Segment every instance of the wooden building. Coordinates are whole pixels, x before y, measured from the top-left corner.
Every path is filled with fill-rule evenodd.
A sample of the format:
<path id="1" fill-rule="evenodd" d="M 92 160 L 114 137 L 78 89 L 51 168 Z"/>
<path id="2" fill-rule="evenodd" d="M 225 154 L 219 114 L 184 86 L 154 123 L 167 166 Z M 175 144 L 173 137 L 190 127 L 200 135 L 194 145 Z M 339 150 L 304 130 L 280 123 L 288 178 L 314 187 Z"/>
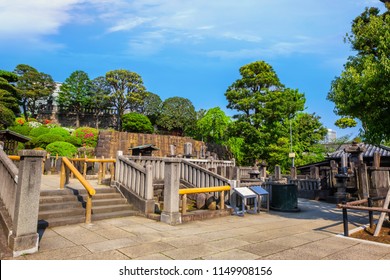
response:
<path id="1" fill-rule="evenodd" d="M 17 154 L 18 143 L 25 143 L 31 140 L 31 139 L 25 136 L 9 130 L 5 130 L 1 130 L 0 133 L 0 141 L 3 142 L 3 149 L 5 153 L 9 155 L 13 155 Z"/>
<path id="2" fill-rule="evenodd" d="M 138 146 L 134 147 L 128 149 L 131 150 L 132 150 L 132 155 L 135 156 L 152 156 L 152 152 L 160 149 L 156 147 L 152 144 L 147 144 L 145 145 Z"/>

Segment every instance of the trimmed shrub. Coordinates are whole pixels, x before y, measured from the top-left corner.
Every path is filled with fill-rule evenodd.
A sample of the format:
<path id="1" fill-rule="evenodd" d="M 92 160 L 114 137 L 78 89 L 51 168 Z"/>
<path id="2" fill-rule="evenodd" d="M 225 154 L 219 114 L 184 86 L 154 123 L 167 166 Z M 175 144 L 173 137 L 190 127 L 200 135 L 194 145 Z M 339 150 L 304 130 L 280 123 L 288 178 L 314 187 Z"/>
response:
<path id="1" fill-rule="evenodd" d="M 77 148 L 73 145 L 67 142 L 60 141 L 56 141 L 48 145 L 47 144 L 46 151 L 52 155 L 54 155 L 70 157 L 74 156 L 77 152 Z"/>
<path id="2" fill-rule="evenodd" d="M 68 130 L 64 128 L 60 127 L 53 127 L 55 128 L 50 128 L 49 134 L 56 135 L 58 135 L 64 138 L 66 138 L 70 136 L 70 134 Z"/>
<path id="3" fill-rule="evenodd" d="M 83 146 L 84 145 L 90 147 L 96 147 L 98 138 L 98 130 L 94 128 L 88 127 L 79 127 L 81 128 L 77 128 L 73 133 L 73 137 L 74 136 L 80 139 Z"/>
<path id="4" fill-rule="evenodd" d="M 128 132 L 145 133 L 153 133 L 154 129 L 152 124 L 148 117 L 142 114 L 131 112 L 133 113 L 128 113 L 123 115 L 122 120 L 122 126 L 123 130 Z"/>
<path id="5" fill-rule="evenodd" d="M 31 141 L 34 146 L 36 147 L 40 147 L 45 149 L 48 144 L 59 141 L 64 141 L 64 137 L 60 136 L 61 135 L 47 133 L 39 136 Z"/>
<path id="6" fill-rule="evenodd" d="M 75 136 L 71 135 L 72 136 L 69 136 L 65 138 L 65 142 L 71 143 L 72 144 L 77 147 L 79 147 L 83 144 L 82 143 L 81 139 Z"/>
<path id="7" fill-rule="evenodd" d="M 45 126 L 42 126 L 34 128 L 30 131 L 29 136 L 34 137 L 39 137 L 41 135 L 49 133 L 49 128 Z"/>
<path id="8" fill-rule="evenodd" d="M 10 127 L 8 129 L 17 133 L 21 134 L 25 136 L 29 136 L 29 134 L 32 128 L 27 125 L 18 125 Z"/>

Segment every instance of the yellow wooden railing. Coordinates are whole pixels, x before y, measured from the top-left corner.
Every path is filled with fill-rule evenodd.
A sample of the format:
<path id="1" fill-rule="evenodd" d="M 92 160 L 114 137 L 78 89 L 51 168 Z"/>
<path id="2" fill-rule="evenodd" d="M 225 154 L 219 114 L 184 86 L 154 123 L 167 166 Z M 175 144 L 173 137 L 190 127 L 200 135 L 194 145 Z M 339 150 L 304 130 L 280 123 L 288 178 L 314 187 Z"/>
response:
<path id="1" fill-rule="evenodd" d="M 83 174 L 84 178 L 86 178 L 87 172 L 87 163 L 90 162 L 98 162 L 99 164 L 98 179 L 98 184 L 101 184 L 105 176 L 105 175 L 107 168 L 107 164 L 109 163 L 113 163 L 110 167 L 111 181 L 112 179 L 113 181 L 115 172 L 114 168 L 115 168 L 113 164 L 116 163 L 116 159 L 108 159 L 100 158 L 102 159 L 94 158 L 71 158 L 73 159 L 69 159 L 73 162 L 83 162 Z"/>
<path id="2" fill-rule="evenodd" d="M 224 200 L 225 202 L 225 196 L 224 192 L 229 190 L 232 188 L 229 186 L 217 186 L 213 187 L 195 188 L 193 188 L 179 189 L 179 195 L 182 195 L 182 214 L 186 214 L 187 208 L 187 195 L 190 194 L 204 193 L 215 192 L 220 192 L 220 208 L 221 210 L 225 209 L 225 205 Z"/>
<path id="3" fill-rule="evenodd" d="M 20 156 L 14 155 L 9 155 L 8 158 L 10 158 L 12 160 L 16 161 L 20 161 Z"/>
<path id="4" fill-rule="evenodd" d="M 62 160 L 60 176 L 60 189 L 64 189 L 65 184 L 67 180 L 67 175 L 66 168 L 68 168 L 80 182 L 86 190 L 87 192 L 86 213 L 86 218 L 85 223 L 89 224 L 90 222 L 91 224 L 92 206 L 92 196 L 96 194 L 96 191 L 90 184 L 83 176 L 75 167 L 70 161 L 67 157 L 62 157 Z"/>

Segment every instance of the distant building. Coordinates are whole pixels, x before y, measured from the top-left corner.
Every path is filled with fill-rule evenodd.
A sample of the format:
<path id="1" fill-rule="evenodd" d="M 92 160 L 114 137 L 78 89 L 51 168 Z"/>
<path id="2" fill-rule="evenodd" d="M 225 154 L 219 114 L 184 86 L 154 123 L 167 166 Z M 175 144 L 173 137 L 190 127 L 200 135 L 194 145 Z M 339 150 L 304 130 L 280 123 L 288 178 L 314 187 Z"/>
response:
<path id="1" fill-rule="evenodd" d="M 333 129 L 328 129 L 328 131 L 325 137 L 325 138 L 324 142 L 326 143 L 330 143 L 335 141 L 337 137 L 336 131 L 332 130 Z"/>

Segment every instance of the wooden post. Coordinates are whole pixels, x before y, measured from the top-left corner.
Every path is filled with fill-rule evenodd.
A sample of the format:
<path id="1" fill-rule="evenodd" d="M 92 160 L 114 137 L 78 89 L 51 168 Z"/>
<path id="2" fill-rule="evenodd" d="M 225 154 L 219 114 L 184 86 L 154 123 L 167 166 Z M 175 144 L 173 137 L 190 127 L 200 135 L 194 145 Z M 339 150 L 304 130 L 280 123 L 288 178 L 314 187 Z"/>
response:
<path id="1" fill-rule="evenodd" d="M 66 174 L 65 165 L 62 161 L 61 165 L 60 176 L 60 189 L 64 189 L 66 178 Z"/>
<path id="2" fill-rule="evenodd" d="M 91 223 L 92 207 L 92 196 L 88 193 L 87 197 L 86 208 L 86 218 L 85 222 L 86 224 L 90 224 Z"/>
<path id="3" fill-rule="evenodd" d="M 105 178 L 106 172 L 106 164 L 108 163 L 103 162 L 101 168 L 102 166 L 102 178 L 101 179 L 103 183 Z M 104 159 L 104 156 L 101 158 Z"/>
<path id="4" fill-rule="evenodd" d="M 225 209 L 225 201 L 224 203 L 225 199 L 225 192 L 223 191 L 221 191 L 220 196 L 220 209 L 223 210 Z"/>
<path id="5" fill-rule="evenodd" d="M 187 194 L 183 194 L 182 197 L 182 213 L 183 215 L 186 214 L 187 210 Z"/>
<path id="6" fill-rule="evenodd" d="M 386 215 L 386 213 L 385 212 L 381 212 L 380 217 L 375 230 L 374 235 L 374 236 L 378 236 L 383 224 L 384 219 Z M 383 206 L 384 209 L 387 209 L 389 207 L 390 199 L 390 187 L 389 190 L 386 196 Z M 390 181 L 390 178 L 389 179 Z"/>
<path id="7" fill-rule="evenodd" d="M 86 160 L 85 160 L 84 159 L 83 170 L 83 174 L 84 178 L 86 178 L 87 172 L 87 164 Z M 85 158 L 86 159 L 86 156 Z"/>
<path id="8" fill-rule="evenodd" d="M 380 168 L 380 162 L 381 156 L 379 152 L 375 152 L 374 155 L 373 167 L 377 169 L 378 168 Z"/>
<path id="9" fill-rule="evenodd" d="M 361 199 L 368 198 L 369 196 L 369 189 L 368 178 L 367 167 L 365 163 L 361 163 L 357 168 L 358 172 L 359 190 L 360 197 Z"/>
<path id="10" fill-rule="evenodd" d="M 104 163 L 102 162 L 99 163 L 98 179 L 98 184 L 102 184 L 103 176 L 103 167 Z"/>

